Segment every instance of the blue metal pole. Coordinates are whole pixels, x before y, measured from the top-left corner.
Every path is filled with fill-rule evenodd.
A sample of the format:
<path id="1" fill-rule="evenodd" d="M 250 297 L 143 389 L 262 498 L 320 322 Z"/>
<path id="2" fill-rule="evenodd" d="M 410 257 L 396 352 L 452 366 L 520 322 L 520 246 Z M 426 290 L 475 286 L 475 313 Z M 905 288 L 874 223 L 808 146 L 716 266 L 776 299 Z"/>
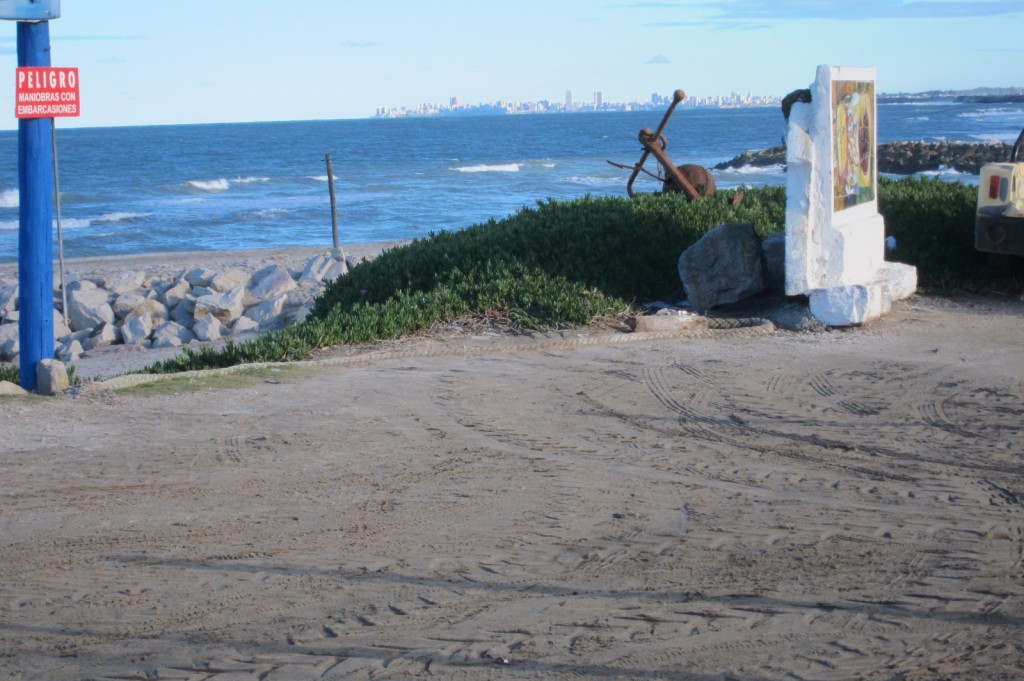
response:
<path id="1" fill-rule="evenodd" d="M 19 311 L 20 383 L 25 390 L 35 390 L 37 386 L 36 367 L 39 361 L 54 357 L 53 307 L 52 233 L 54 190 L 52 131 L 53 118 L 21 118 L 19 122 L 19 188 L 20 210 L 19 233 Z M 48 22 L 18 21 L 17 26 L 18 66 L 51 66 Z"/>

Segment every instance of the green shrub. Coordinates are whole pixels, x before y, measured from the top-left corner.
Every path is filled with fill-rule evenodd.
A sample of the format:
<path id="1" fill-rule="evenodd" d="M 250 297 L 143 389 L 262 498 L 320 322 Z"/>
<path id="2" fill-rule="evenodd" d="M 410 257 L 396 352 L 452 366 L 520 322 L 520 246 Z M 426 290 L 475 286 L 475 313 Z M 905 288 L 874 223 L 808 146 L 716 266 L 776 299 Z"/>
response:
<path id="1" fill-rule="evenodd" d="M 907 178 L 896 180 L 881 178 L 879 184 L 879 210 L 885 220 L 887 234 L 895 238 L 897 246 L 895 251 L 888 254 L 889 259 L 915 265 L 918 269 L 919 282 L 922 287 L 942 292 L 958 290 L 979 290 L 990 281 L 986 255 L 974 249 L 974 226 L 977 196 L 977 187 L 937 179 Z"/>
<path id="2" fill-rule="evenodd" d="M 8 364 L 0 364 L 0 381 L 8 381 L 12 383 L 19 384 L 20 380 L 20 371 L 18 365 Z"/>

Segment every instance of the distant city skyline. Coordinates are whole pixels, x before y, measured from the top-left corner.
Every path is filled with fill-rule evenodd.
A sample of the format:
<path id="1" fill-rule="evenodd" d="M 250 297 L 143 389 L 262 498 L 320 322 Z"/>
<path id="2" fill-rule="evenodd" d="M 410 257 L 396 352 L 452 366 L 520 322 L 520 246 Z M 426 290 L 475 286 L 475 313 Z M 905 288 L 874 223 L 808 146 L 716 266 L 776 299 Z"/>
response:
<path id="1" fill-rule="evenodd" d="M 572 90 L 567 90 L 563 102 L 553 102 L 549 100 L 497 100 L 493 102 L 463 103 L 459 96 L 449 96 L 447 105 L 436 102 L 394 106 L 379 106 L 372 117 L 398 117 L 416 115 L 435 115 L 460 112 L 469 113 L 555 113 L 601 111 L 623 111 L 664 109 L 672 102 L 672 96 L 654 92 L 646 100 L 625 102 L 605 101 L 602 91 L 595 91 L 591 98 L 581 101 L 577 100 Z M 782 96 L 743 94 L 733 92 L 728 95 L 719 95 L 700 97 L 687 96 L 679 105 L 685 107 L 710 107 L 779 106 Z"/>

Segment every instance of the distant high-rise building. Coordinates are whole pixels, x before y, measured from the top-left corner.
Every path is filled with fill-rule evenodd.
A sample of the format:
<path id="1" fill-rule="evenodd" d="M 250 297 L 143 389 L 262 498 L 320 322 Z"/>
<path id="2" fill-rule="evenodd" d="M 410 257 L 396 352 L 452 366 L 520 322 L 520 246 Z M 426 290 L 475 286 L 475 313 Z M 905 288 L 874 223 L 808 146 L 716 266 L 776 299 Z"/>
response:
<path id="1" fill-rule="evenodd" d="M 598 91 L 594 93 L 594 111 L 600 110 L 602 103 L 602 92 Z"/>
<path id="2" fill-rule="evenodd" d="M 450 108 L 455 109 L 459 107 L 459 100 L 458 96 L 452 96 L 450 99 Z"/>
<path id="3" fill-rule="evenodd" d="M 572 91 L 567 89 L 565 97 L 565 111 L 572 111 L 573 109 Z"/>

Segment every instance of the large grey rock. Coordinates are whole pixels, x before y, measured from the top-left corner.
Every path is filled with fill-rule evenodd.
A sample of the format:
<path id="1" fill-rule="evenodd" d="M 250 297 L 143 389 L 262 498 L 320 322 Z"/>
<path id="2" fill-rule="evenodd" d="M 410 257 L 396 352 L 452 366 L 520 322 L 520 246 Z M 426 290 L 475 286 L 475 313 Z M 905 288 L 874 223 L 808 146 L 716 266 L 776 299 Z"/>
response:
<path id="1" fill-rule="evenodd" d="M 260 325 L 252 319 L 246 316 L 242 316 L 235 321 L 230 330 L 232 336 L 236 336 L 248 333 L 259 331 Z"/>
<path id="2" fill-rule="evenodd" d="M 766 286 L 771 289 L 784 290 L 785 284 L 785 233 L 778 233 L 768 236 L 762 243 L 762 249 L 764 257 Z"/>
<path id="3" fill-rule="evenodd" d="M 0 360 L 5 361 L 11 361 L 18 356 L 20 351 L 19 328 L 19 324 L 4 324 L 0 326 Z"/>
<path id="4" fill-rule="evenodd" d="M 324 278 L 324 275 L 334 262 L 334 259 L 327 255 L 316 255 L 307 262 L 303 271 L 299 278 L 302 281 L 322 282 Z"/>
<path id="5" fill-rule="evenodd" d="M 24 396 L 28 395 L 28 392 L 19 386 L 9 381 L 0 381 L 0 396 Z"/>
<path id="6" fill-rule="evenodd" d="M 71 333 L 72 331 L 68 325 L 64 316 L 59 310 L 55 309 L 53 312 L 54 338 L 61 338 Z"/>
<path id="7" fill-rule="evenodd" d="M 331 265 L 325 273 L 323 277 L 323 281 L 328 282 L 332 282 L 339 277 L 348 274 L 348 266 L 344 260 L 334 260 Z"/>
<path id="8" fill-rule="evenodd" d="M 104 283 L 104 288 L 112 293 L 121 294 L 136 290 L 142 286 L 145 276 L 144 272 L 140 271 L 127 271 L 118 273 L 106 279 Z"/>
<path id="9" fill-rule="evenodd" d="M 80 358 L 84 351 L 82 343 L 77 339 L 69 339 L 68 342 L 60 344 L 57 350 L 57 356 L 61 361 L 68 362 L 76 362 Z"/>
<path id="10" fill-rule="evenodd" d="M 84 288 L 68 291 L 68 324 L 73 331 L 94 327 L 105 322 L 113 323 L 116 319 L 112 308 L 108 302 L 108 294 L 105 290 Z"/>
<path id="11" fill-rule="evenodd" d="M 197 286 L 208 287 L 217 273 L 215 270 L 201 267 L 196 267 L 185 273 L 184 278 L 191 286 L 195 287 Z"/>
<path id="12" fill-rule="evenodd" d="M 153 331 L 152 348 L 180 347 L 191 342 L 196 337 L 189 329 L 182 325 L 172 321 L 168 321 L 158 327 Z"/>
<path id="13" fill-rule="evenodd" d="M 187 297 L 193 289 L 185 279 L 181 279 L 165 290 L 162 297 L 163 302 L 169 309 L 174 307 Z"/>
<path id="14" fill-rule="evenodd" d="M 124 319 L 137 308 L 145 303 L 149 300 L 146 296 L 136 290 L 118 295 L 111 305 L 115 315 L 116 319 Z"/>
<path id="15" fill-rule="evenodd" d="M 192 330 L 198 340 L 203 341 L 213 341 L 222 338 L 225 334 L 226 330 L 224 325 L 211 313 L 196 321 Z"/>
<path id="16" fill-rule="evenodd" d="M 8 285 L 0 286 L 0 317 L 5 313 L 17 310 L 19 290 L 18 284 L 10 284 Z"/>
<path id="17" fill-rule="evenodd" d="M 144 312 L 138 313 L 133 313 L 126 318 L 121 328 L 124 345 L 145 345 L 153 329 L 153 316 L 148 312 Z"/>
<path id="18" fill-rule="evenodd" d="M 733 303 L 765 290 L 765 278 L 761 243 L 750 223 L 727 223 L 718 226 L 706 234 L 681 255 L 678 262 L 679 275 L 691 306 L 702 313 L 718 305 Z"/>
<path id="19" fill-rule="evenodd" d="M 93 329 L 88 338 L 82 340 L 82 346 L 87 351 L 98 347 L 102 347 L 120 342 L 122 338 L 121 329 L 112 323 L 103 323 Z"/>
<path id="20" fill-rule="evenodd" d="M 193 299 L 189 298 L 185 298 L 172 308 L 170 312 L 170 320 L 178 323 L 187 327 L 191 327 L 194 321 L 194 315 L 195 303 Z"/>
<path id="21" fill-rule="evenodd" d="M 243 303 L 245 295 L 245 290 L 242 285 L 225 292 L 206 295 L 196 299 L 193 316 L 197 320 L 201 319 L 210 314 L 214 315 L 223 325 L 229 325 L 236 319 L 241 316 L 245 309 Z"/>
<path id="22" fill-rule="evenodd" d="M 66 367 L 61 361 L 52 359 L 42 359 L 36 365 L 37 393 L 47 395 L 55 395 L 64 391 L 71 387 Z"/>
<path id="23" fill-rule="evenodd" d="M 275 264 L 262 269 L 254 273 L 245 292 L 244 303 L 248 306 L 258 304 L 282 294 L 296 289 L 296 283 L 287 269 Z"/>
<path id="24" fill-rule="evenodd" d="M 279 325 L 279 319 L 284 308 L 287 298 L 287 294 L 282 294 L 271 299 L 258 304 L 251 307 L 246 310 L 244 316 L 254 321 L 261 327 L 265 329 L 270 329 Z"/>
<path id="25" fill-rule="evenodd" d="M 221 293 L 225 292 L 237 287 L 246 285 L 249 280 L 249 274 L 243 270 L 232 268 L 217 273 L 210 281 L 209 288 Z"/>

